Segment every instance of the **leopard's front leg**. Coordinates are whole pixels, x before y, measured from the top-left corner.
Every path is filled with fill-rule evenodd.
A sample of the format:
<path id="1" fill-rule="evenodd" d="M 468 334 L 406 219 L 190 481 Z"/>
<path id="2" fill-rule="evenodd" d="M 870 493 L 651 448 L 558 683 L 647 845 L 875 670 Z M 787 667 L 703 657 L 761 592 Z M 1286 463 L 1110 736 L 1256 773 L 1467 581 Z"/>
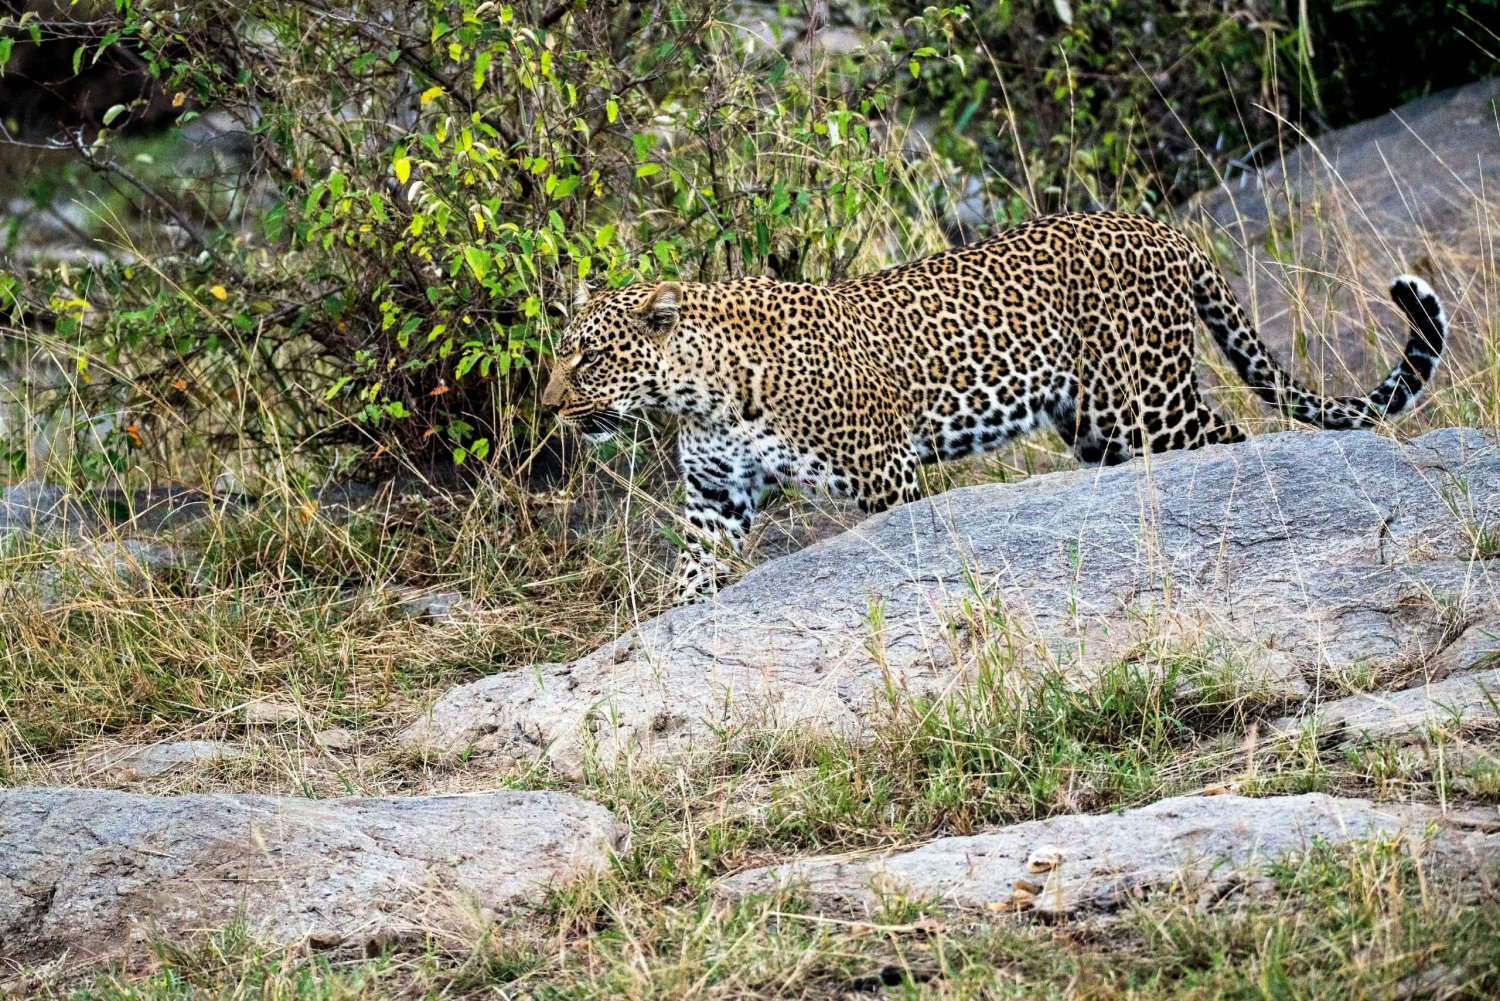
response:
<path id="1" fill-rule="evenodd" d="M 684 431 L 679 442 L 679 460 L 685 484 L 684 518 L 687 530 L 675 574 L 676 598 L 681 603 L 712 594 L 732 569 L 719 556 L 741 551 L 754 514 L 755 500 L 768 481 L 759 457 L 745 440 L 721 432 Z"/>

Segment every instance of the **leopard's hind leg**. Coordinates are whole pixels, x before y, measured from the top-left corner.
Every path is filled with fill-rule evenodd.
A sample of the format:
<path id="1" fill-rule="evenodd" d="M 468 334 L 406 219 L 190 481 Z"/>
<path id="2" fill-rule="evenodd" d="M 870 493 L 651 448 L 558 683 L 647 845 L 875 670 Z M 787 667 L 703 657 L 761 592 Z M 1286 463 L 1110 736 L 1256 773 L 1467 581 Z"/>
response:
<path id="1" fill-rule="evenodd" d="M 1199 418 L 1202 428 L 1198 440 L 1184 445 L 1185 448 L 1195 448 L 1210 444 L 1225 444 L 1245 441 L 1249 435 L 1237 425 L 1223 417 L 1206 405 L 1200 405 Z"/>
<path id="2" fill-rule="evenodd" d="M 1099 408 L 1095 393 L 1081 394 L 1076 378 L 1068 377 L 1061 388 L 1045 405 L 1045 412 L 1053 427 L 1081 465 L 1113 465 L 1129 460 L 1133 453 L 1125 439 L 1119 435 L 1115 422 L 1107 417 L 1107 408 Z"/>
<path id="3" fill-rule="evenodd" d="M 1135 455 L 1139 444 L 1139 433 L 1132 435 L 1119 419 L 1119 405 L 1104 394 L 1093 393 L 1074 399 L 1061 398 L 1048 407 L 1048 416 L 1081 465 L 1092 466 L 1113 466 L 1127 461 Z"/>
<path id="4" fill-rule="evenodd" d="M 1192 380 L 1179 387 L 1180 402 L 1163 421 L 1161 427 L 1151 437 L 1149 444 L 1152 452 L 1195 449 L 1205 445 L 1231 443 L 1246 440 L 1247 435 L 1241 428 L 1218 413 L 1202 400 L 1196 381 Z"/>
<path id="5" fill-rule="evenodd" d="M 919 463 L 917 451 L 907 442 L 895 438 L 875 451 L 852 478 L 852 492 L 863 512 L 874 513 L 917 500 L 921 496 L 917 472 Z"/>

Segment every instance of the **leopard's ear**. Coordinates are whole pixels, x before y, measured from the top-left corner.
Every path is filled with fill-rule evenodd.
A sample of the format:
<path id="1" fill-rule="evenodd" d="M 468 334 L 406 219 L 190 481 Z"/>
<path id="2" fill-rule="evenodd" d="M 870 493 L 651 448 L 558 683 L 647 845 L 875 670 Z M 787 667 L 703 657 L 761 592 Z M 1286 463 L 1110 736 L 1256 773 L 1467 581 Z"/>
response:
<path id="1" fill-rule="evenodd" d="M 589 300 L 591 296 L 590 288 L 586 282 L 580 282 L 575 292 L 573 300 L 573 308 L 576 310 L 581 309 Z"/>
<path id="2" fill-rule="evenodd" d="M 666 282 L 658 285 L 641 305 L 636 308 L 635 312 L 653 334 L 663 336 L 671 331 L 676 325 L 679 316 L 681 299 L 681 286 L 675 282 Z"/>

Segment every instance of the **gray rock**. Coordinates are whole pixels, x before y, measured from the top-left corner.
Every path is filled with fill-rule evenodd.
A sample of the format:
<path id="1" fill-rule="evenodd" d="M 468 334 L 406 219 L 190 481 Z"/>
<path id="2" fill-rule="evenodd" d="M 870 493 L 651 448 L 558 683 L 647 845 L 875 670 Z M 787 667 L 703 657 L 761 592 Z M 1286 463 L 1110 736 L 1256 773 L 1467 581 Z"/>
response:
<path id="1" fill-rule="evenodd" d="M 438 624 L 455 621 L 470 610 L 470 603 L 458 592 L 444 591 L 427 591 L 415 588 L 398 588 L 393 595 L 398 608 L 404 615 L 427 623 Z"/>
<path id="2" fill-rule="evenodd" d="M 103 774 L 126 779 L 153 778 L 175 770 L 243 757 L 245 752 L 239 745 L 217 740 L 186 740 L 157 744 L 118 747 L 92 753 L 82 761 L 84 773 Z"/>
<path id="3" fill-rule="evenodd" d="M 1433 729 L 1456 730 L 1468 727 L 1492 725 L 1500 720 L 1500 668 L 1471 674 L 1455 675 L 1447 679 L 1399 691 L 1363 693 L 1323 703 L 1308 715 L 1282 717 L 1269 725 L 1274 732 L 1296 732 L 1314 723 L 1321 735 L 1336 734 L 1353 738 L 1361 735 L 1382 739 L 1424 734 Z"/>
<path id="4" fill-rule="evenodd" d="M 245 725 L 252 727 L 274 727 L 286 723 L 301 722 L 303 717 L 301 711 L 296 705 L 274 701 L 257 701 L 245 705 Z"/>
<path id="5" fill-rule="evenodd" d="M 1177 889 L 1210 898 L 1254 880 L 1266 864 L 1323 843 L 1333 845 L 1369 838 L 1406 834 L 1421 840 L 1427 825 L 1441 816 L 1435 808 L 1372 804 L 1368 801 L 1307 794 L 1257 799 L 1229 795 L 1176 797 L 1118 814 L 1064 816 L 1014 825 L 987 834 L 939 839 L 914 850 L 867 858 L 836 857 L 803 859 L 737 874 L 722 885 L 723 893 L 733 896 L 794 887 L 820 908 L 867 917 L 893 897 L 955 909 L 1025 910 L 1052 917 L 1113 910 L 1150 892 Z M 1469 850 L 1491 852 L 1497 848 L 1481 835 L 1468 839 Z M 1037 856 L 1059 860 L 1054 868 L 1027 863 Z"/>
<path id="6" fill-rule="evenodd" d="M 340 752 L 352 750 L 355 744 L 354 735 L 344 728 L 338 727 L 331 727 L 315 734 L 314 738 L 318 746 L 326 750 Z"/>
<path id="7" fill-rule="evenodd" d="M 1399 359 L 1406 329 L 1384 295 L 1387 281 L 1397 274 L 1414 272 L 1428 279 L 1443 297 L 1450 316 L 1462 315 L 1476 262 L 1491 259 L 1493 225 L 1484 199 L 1500 185 L 1500 129 L 1495 128 L 1494 103 L 1500 96 L 1500 76 L 1416 100 L 1386 115 L 1332 132 L 1291 150 L 1280 163 L 1209 192 L 1190 203 L 1186 216 L 1202 222 L 1237 272 L 1230 284 L 1280 358 L 1290 361 L 1298 337 L 1315 330 L 1319 335 L 1305 345 L 1309 369 L 1327 378 L 1329 389 L 1366 391 Z"/>
<path id="8" fill-rule="evenodd" d="M 200 490 L 182 486 L 164 485 L 136 491 L 100 490 L 97 497 L 131 532 L 144 533 L 168 531 L 196 523 L 218 514 L 238 512 L 245 505 L 235 497 L 218 497 Z"/>
<path id="9" fill-rule="evenodd" d="M 86 532 L 90 524 L 90 520 L 79 504 L 60 487 L 35 480 L 26 480 L 0 490 L 0 536 L 15 532 L 41 535 L 61 531 Z"/>
<path id="10" fill-rule="evenodd" d="M 107 539 L 90 542 L 79 552 L 87 569 L 95 573 L 112 574 L 117 580 L 139 584 L 150 578 L 154 572 L 179 564 L 180 556 L 172 547 L 137 539 Z"/>
<path id="11" fill-rule="evenodd" d="M 79 545 L 57 551 L 52 564 L 22 577 L 19 582 L 21 591 L 32 595 L 45 610 L 62 606 L 82 593 L 116 589 L 122 587 L 138 592 L 144 591 L 160 570 L 182 564 L 178 554 L 172 547 L 133 539 L 83 539 Z"/>
<path id="12" fill-rule="evenodd" d="M 1389 672 L 1436 658 L 1454 638 L 1455 624 L 1494 614 L 1500 601 L 1490 562 L 1470 560 L 1472 526 L 1500 518 L 1500 450 L 1478 432 L 1449 429 L 1404 445 L 1367 432 L 1264 435 L 1241 444 L 1156 456 L 1115 468 L 1049 474 L 1015 484 L 968 487 L 877 515 L 841 536 L 757 568 L 708 603 L 674 609 L 576 662 L 499 674 L 451 691 L 401 737 L 411 750 L 520 759 L 541 755 L 568 769 L 586 758 L 680 750 L 763 721 L 857 733 L 881 689 L 930 694 L 949 689 L 984 653 L 1010 672 L 1063 671 L 1082 675 L 1123 658 L 1150 657 L 1150 646 L 1205 650 L 1231 664 L 1237 675 L 1298 696 L 1311 691 L 1305 680 L 1358 665 Z"/>
<path id="13" fill-rule="evenodd" d="M 0 959 L 38 959 L 70 950 L 73 961 L 129 956 L 153 931 L 178 942 L 241 917 L 250 934 L 270 941 L 355 952 L 417 936 L 463 935 L 540 902 L 547 890 L 603 868 L 623 831 L 606 809 L 564 794 L 531 792 L 393 799 L 310 800 L 250 795 L 147 796 L 106 790 L 21 788 L 0 791 Z"/>

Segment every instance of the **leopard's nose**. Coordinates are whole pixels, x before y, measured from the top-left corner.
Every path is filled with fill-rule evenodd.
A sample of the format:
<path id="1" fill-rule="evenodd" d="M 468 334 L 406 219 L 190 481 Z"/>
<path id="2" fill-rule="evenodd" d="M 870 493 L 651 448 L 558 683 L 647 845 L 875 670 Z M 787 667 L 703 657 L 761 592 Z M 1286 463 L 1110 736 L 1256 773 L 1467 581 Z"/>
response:
<path id="1" fill-rule="evenodd" d="M 541 396 L 540 401 L 542 408 L 548 412 L 555 414 L 562 405 L 564 393 L 556 378 L 551 378 L 548 382 Z"/>

